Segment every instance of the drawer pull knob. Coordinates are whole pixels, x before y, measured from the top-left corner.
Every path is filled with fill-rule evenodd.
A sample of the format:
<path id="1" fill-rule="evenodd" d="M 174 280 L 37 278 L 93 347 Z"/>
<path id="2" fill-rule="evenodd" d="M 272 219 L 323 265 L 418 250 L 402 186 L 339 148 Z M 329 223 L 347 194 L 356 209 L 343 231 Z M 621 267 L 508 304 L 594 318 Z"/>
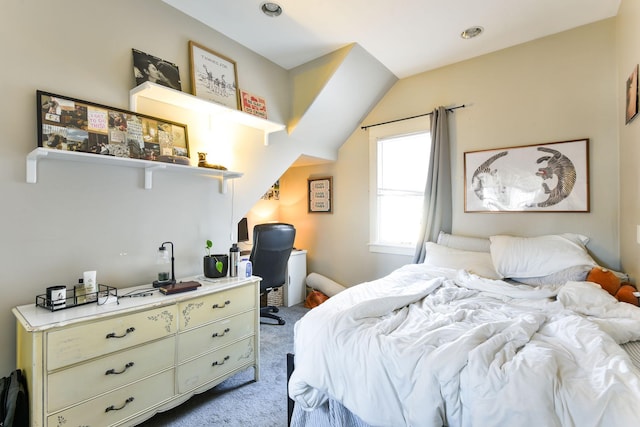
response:
<path id="1" fill-rule="evenodd" d="M 221 305 L 217 304 L 215 304 L 211 307 L 214 309 L 219 308 L 223 308 L 230 304 L 230 300 L 228 300 L 224 302 L 225 303 Z"/>
<path id="2" fill-rule="evenodd" d="M 105 376 L 106 375 L 117 374 L 115 375 L 121 374 L 128 370 L 130 367 L 134 366 L 134 362 L 130 362 L 125 365 L 125 368 L 120 371 L 115 371 L 115 369 L 110 369 L 105 372 Z"/>
<path id="3" fill-rule="evenodd" d="M 112 338 L 122 338 L 124 337 L 135 330 L 135 328 L 134 327 L 131 327 L 127 328 L 124 334 L 120 335 L 115 335 L 117 334 L 113 332 L 106 335 L 106 337 L 107 339 Z"/>
<path id="4" fill-rule="evenodd" d="M 217 333 L 217 332 L 212 335 L 212 338 L 218 337 L 222 337 L 227 334 L 226 333 L 230 332 L 230 328 L 226 328 L 221 334 Z"/>
<path id="5" fill-rule="evenodd" d="M 105 409 L 105 412 L 116 411 L 122 410 L 124 408 L 131 402 L 134 400 L 134 397 L 130 397 L 128 398 L 127 398 L 123 405 L 119 407 L 116 407 L 113 405 L 110 406 Z"/>
<path id="6" fill-rule="evenodd" d="M 229 355 L 225 356 L 222 362 L 216 361 L 212 363 L 212 366 L 219 366 L 224 364 L 230 357 L 231 356 L 227 356 Z"/>

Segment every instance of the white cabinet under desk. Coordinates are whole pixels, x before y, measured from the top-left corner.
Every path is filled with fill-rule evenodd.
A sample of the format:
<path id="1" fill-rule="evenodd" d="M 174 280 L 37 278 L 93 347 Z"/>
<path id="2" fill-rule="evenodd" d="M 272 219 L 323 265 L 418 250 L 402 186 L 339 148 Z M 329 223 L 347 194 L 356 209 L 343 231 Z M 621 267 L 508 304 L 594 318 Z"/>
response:
<path id="1" fill-rule="evenodd" d="M 119 302 L 102 305 L 91 304 L 54 311 L 31 304 L 16 307 L 12 310 L 17 320 L 17 367 L 26 375 L 29 391 L 31 426 L 126 426 L 138 424 L 158 412 L 169 409 L 185 401 L 194 394 L 207 390 L 240 371 L 253 367 L 255 380 L 259 380 L 259 277 L 207 279 L 200 276 L 185 279 L 198 281 L 203 285 L 194 291 L 167 295 L 157 292 L 145 297 L 123 297 L 129 293 L 151 286 L 118 289 Z"/>
<path id="2" fill-rule="evenodd" d="M 287 266 L 287 281 L 285 285 L 284 300 L 284 305 L 288 307 L 301 303 L 306 299 L 306 283 L 307 269 L 306 260 L 307 250 L 292 250 Z"/>

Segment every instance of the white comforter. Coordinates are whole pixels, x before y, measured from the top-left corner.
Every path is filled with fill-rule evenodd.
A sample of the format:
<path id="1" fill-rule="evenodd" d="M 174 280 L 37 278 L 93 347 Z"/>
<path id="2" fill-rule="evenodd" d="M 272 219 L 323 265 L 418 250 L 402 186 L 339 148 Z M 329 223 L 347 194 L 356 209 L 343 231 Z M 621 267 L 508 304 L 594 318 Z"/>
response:
<path id="1" fill-rule="evenodd" d="M 405 266 L 384 278 L 349 288 L 309 312 L 295 326 L 295 368 L 289 383 L 289 394 L 302 408 L 314 409 L 330 397 L 339 401 L 366 422 L 376 426 L 577 426 L 640 426 L 640 373 L 618 344 L 640 339 L 640 309 L 625 303 L 619 303 L 596 285 L 588 282 L 569 282 L 556 290 L 536 288 L 480 278 L 461 270 L 437 269 L 420 264 Z"/>

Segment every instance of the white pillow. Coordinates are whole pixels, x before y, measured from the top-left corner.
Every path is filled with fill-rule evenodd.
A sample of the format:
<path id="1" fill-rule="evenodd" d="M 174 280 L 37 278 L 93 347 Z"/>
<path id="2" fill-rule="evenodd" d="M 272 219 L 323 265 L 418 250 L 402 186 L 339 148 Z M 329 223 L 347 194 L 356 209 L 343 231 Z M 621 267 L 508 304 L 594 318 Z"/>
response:
<path id="1" fill-rule="evenodd" d="M 563 235 L 550 235 L 534 237 L 518 237 L 499 235 L 490 237 L 491 244 L 490 251 L 493 264 L 497 272 L 505 277 L 514 278 L 526 278 L 547 276 L 575 266 L 597 266 L 595 262 L 587 252 L 583 242 L 588 239 L 584 236 L 571 234 Z"/>
<path id="2" fill-rule="evenodd" d="M 593 267 L 588 265 L 577 265 L 546 276 L 525 278 L 511 278 L 514 280 L 532 286 L 545 286 L 562 285 L 570 281 L 585 281 L 588 274 Z"/>
<path id="3" fill-rule="evenodd" d="M 503 278 L 496 272 L 491 259 L 491 255 L 487 252 L 466 251 L 439 245 L 433 242 L 425 242 L 425 258 L 424 263 L 431 266 L 465 270 L 469 272 L 485 278 L 497 280 Z"/>
<path id="4" fill-rule="evenodd" d="M 448 247 L 463 250 L 481 252 L 490 252 L 490 240 L 487 238 L 483 238 L 455 235 L 440 231 L 437 241 L 438 244 Z"/>

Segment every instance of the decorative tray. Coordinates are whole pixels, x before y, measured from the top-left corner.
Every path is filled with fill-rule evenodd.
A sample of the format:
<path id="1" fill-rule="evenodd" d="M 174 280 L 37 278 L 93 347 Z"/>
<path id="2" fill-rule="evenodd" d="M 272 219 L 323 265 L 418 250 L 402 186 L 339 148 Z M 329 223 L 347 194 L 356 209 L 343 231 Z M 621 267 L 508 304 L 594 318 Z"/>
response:
<path id="1" fill-rule="evenodd" d="M 101 305 L 100 298 L 117 297 L 117 288 L 102 284 L 98 284 L 98 290 L 95 292 L 83 293 L 77 292 L 75 287 L 69 288 L 66 289 L 66 297 L 62 303 L 61 300 L 52 301 L 46 294 L 37 295 L 35 303 L 36 306 L 52 311 L 56 311 L 80 306 L 90 304 L 96 304 Z"/>

